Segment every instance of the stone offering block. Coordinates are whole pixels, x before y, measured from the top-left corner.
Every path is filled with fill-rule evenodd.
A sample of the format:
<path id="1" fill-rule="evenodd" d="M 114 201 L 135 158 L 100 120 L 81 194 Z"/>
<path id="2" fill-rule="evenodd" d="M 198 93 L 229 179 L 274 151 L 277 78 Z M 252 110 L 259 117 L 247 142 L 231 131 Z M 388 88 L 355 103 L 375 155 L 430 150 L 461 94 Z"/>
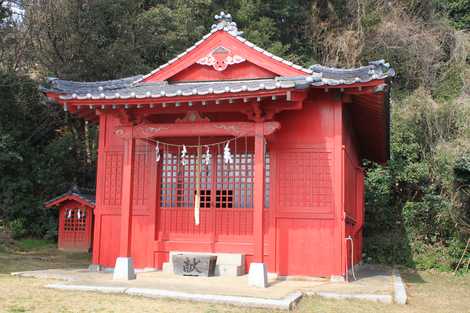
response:
<path id="1" fill-rule="evenodd" d="M 215 266 L 216 266 L 217 256 L 206 255 L 190 254 L 177 254 L 172 256 L 172 261 L 173 265 L 174 273 L 178 275 L 191 276 L 214 276 Z"/>

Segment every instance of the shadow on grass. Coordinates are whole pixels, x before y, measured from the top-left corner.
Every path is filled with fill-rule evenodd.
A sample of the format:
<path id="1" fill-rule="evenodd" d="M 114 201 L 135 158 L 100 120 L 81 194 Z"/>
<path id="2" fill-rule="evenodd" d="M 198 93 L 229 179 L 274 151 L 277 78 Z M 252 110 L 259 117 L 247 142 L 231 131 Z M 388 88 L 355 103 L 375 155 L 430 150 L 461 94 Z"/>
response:
<path id="1" fill-rule="evenodd" d="M 402 277 L 406 283 L 421 284 L 429 283 L 427 281 L 423 279 L 419 272 L 413 269 L 407 268 L 401 268 L 400 271 L 400 273 Z"/>

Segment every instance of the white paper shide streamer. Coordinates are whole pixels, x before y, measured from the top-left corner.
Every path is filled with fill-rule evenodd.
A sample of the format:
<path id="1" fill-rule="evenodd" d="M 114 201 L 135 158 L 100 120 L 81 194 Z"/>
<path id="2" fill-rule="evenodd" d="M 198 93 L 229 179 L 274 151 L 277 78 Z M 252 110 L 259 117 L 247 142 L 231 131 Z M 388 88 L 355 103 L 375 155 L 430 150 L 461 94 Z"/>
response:
<path id="1" fill-rule="evenodd" d="M 184 166 L 188 164 L 188 158 L 187 149 L 185 145 L 184 144 L 181 152 L 181 164 Z"/>
<path id="2" fill-rule="evenodd" d="M 155 154 L 156 162 L 159 162 L 160 160 L 160 156 L 161 158 L 160 154 L 159 143 L 158 141 L 156 144 L 155 150 Z"/>
<path id="3" fill-rule="evenodd" d="M 233 155 L 231 153 L 229 145 L 229 142 L 227 142 L 224 148 L 223 156 L 225 164 L 229 163 L 232 164 L 233 162 Z"/>
<path id="4" fill-rule="evenodd" d="M 210 165 L 210 161 L 212 157 L 212 153 L 211 155 L 209 147 L 209 146 L 206 147 L 206 151 L 204 155 L 203 156 L 203 160 L 202 160 L 205 165 L 208 166 Z"/>

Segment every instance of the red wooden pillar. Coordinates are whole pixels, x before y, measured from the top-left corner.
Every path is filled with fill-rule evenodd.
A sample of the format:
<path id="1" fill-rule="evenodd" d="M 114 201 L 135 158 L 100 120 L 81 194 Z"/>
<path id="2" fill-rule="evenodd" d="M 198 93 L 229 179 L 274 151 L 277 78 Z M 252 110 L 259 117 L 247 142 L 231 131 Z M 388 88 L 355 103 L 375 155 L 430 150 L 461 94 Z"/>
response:
<path id="1" fill-rule="evenodd" d="M 97 171 L 96 180 L 96 205 L 93 211 L 94 218 L 93 229 L 93 237 L 92 260 L 92 264 L 90 268 L 95 271 L 100 269 L 100 260 L 102 260 L 101 249 L 101 209 L 103 208 L 104 188 L 104 173 L 103 173 L 105 166 L 105 153 L 108 118 L 106 114 L 99 114 L 99 128 L 98 151 Z"/>
<path id="2" fill-rule="evenodd" d="M 133 132 L 131 128 L 130 132 L 130 136 L 124 139 L 124 156 L 122 190 L 121 213 L 120 243 L 119 256 L 116 260 L 113 276 L 113 280 L 130 280 L 136 278 L 133 262 L 131 255 L 132 215 L 133 189 L 134 162 L 135 156 L 135 140 L 133 137 Z"/>
<path id="3" fill-rule="evenodd" d="M 264 188 L 264 178 L 265 170 L 264 172 L 265 152 L 264 127 L 264 123 L 258 122 L 255 127 L 255 139 L 254 174 L 254 218 L 253 216 L 254 225 L 253 229 L 254 233 L 254 263 L 263 263 L 264 256 L 263 227 Z"/>
<path id="4" fill-rule="evenodd" d="M 131 251 L 131 238 L 132 216 L 133 185 L 135 150 L 135 140 L 132 136 L 132 129 L 130 138 L 125 139 L 125 152 L 123 168 L 122 197 L 121 206 L 122 204 L 121 213 L 120 245 L 120 257 L 130 257 Z"/>
<path id="5" fill-rule="evenodd" d="M 264 123 L 258 121 L 255 126 L 255 145 L 254 168 L 254 211 L 253 222 L 254 252 L 253 261 L 250 265 L 248 280 L 248 284 L 251 286 L 266 288 L 267 286 L 267 273 L 266 264 L 262 261 L 264 260 L 263 223 L 264 199 L 264 168 L 265 156 Z"/>

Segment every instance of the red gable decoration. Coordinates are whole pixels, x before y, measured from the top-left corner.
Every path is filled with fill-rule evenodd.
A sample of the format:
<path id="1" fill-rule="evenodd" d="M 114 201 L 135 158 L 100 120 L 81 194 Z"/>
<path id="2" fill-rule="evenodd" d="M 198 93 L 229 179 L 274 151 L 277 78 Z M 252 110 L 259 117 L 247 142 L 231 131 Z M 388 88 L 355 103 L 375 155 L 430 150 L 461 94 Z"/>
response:
<path id="1" fill-rule="evenodd" d="M 262 78 L 271 78 L 277 76 L 295 76 L 304 75 L 312 71 L 276 56 L 241 37 L 236 25 L 232 20 L 231 15 L 222 13 L 215 16 L 217 21 L 212 27 L 212 31 L 180 55 L 143 77 L 139 82 L 152 82 L 168 80 L 173 81 L 212 80 L 228 80 Z"/>
<path id="2" fill-rule="evenodd" d="M 232 54 L 230 50 L 222 46 L 215 49 L 207 56 L 202 58 L 197 61 L 198 64 L 211 66 L 218 71 L 222 71 L 226 69 L 228 65 L 238 64 L 247 60 L 241 56 Z"/>

